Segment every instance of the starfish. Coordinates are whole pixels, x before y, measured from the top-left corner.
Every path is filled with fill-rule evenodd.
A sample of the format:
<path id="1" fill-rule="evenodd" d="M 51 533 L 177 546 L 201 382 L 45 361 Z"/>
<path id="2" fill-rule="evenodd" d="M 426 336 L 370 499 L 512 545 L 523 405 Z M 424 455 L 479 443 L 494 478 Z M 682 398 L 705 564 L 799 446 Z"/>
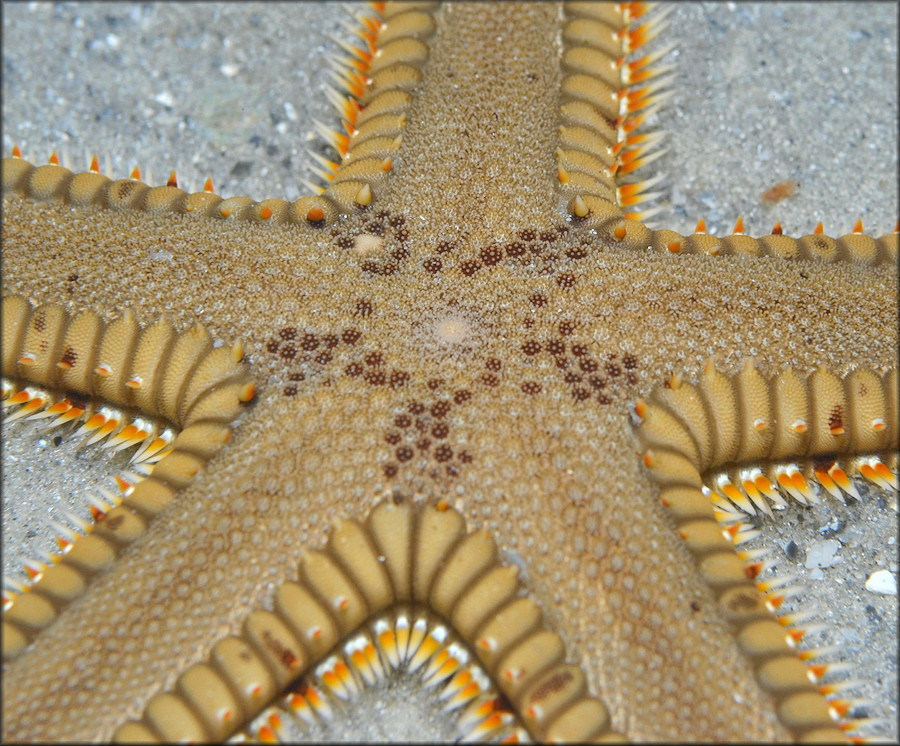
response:
<path id="1" fill-rule="evenodd" d="M 393 633 L 427 607 L 472 648 L 504 637 L 484 632 L 508 604 L 530 598 L 543 617 L 495 654 L 477 653 L 491 680 L 531 736 L 598 737 L 610 727 L 637 739 L 692 735 L 722 738 L 833 735 L 824 699 L 796 676 L 797 664 L 745 569 L 710 567 L 709 559 L 739 557 L 714 525 L 715 509 L 699 488 L 736 461 L 751 469 L 792 458 L 809 472 L 827 455 L 838 485 L 851 464 L 880 478 L 872 457 L 896 447 L 896 310 L 896 236 L 803 237 L 689 236 L 647 229 L 631 198 L 642 193 L 610 171 L 650 157 L 633 141 L 611 161 L 576 128 L 614 133 L 609 148 L 624 139 L 628 123 L 610 112 L 601 73 L 648 33 L 624 11 L 573 4 L 562 13 L 551 5 L 382 9 L 386 26 L 370 25 L 370 43 L 385 52 L 363 68 L 392 92 L 359 89 L 363 110 L 348 105 L 347 118 L 366 138 L 334 143 L 350 152 L 325 194 L 290 203 L 183 193 L 174 184 L 149 190 L 136 179 L 110 183 L 94 170 L 75 183 L 56 165 L 39 169 L 18 158 L 4 160 L 4 324 L 21 321 L 13 376 L 38 385 L 45 360 L 27 344 L 97 312 L 99 338 L 75 351 L 87 357 L 130 326 L 132 346 L 143 332 L 122 309 L 174 340 L 187 339 L 199 313 L 215 338 L 243 341 L 250 369 L 239 363 L 241 347 L 202 348 L 213 374 L 196 367 L 168 413 L 148 375 L 115 403 L 189 429 L 239 420 L 226 444 L 203 431 L 197 478 L 155 511 L 167 456 L 116 510 L 145 522 L 132 543 L 6 667 L 4 735 L 21 739 L 162 735 L 191 731 L 222 737 L 243 723 L 219 721 L 186 672 L 223 687 L 215 696 L 248 721 L 263 705 L 236 691 L 238 648 L 280 686 L 311 670 L 346 636 L 385 622 Z M 318 609 L 335 627 L 319 639 L 287 612 L 284 587 L 303 594 L 299 617 Z M 653 100 L 638 75 L 654 66 L 634 66 L 631 117 Z M 162 381 L 178 360 L 153 345 Z M 115 543 L 108 513 L 91 533 Z M 693 420 L 686 401 L 693 396 L 710 414 Z M 89 381 L 82 397 L 116 400 Z M 730 537 L 744 539 L 741 521 L 726 519 Z M 782 402 L 808 411 L 804 418 L 787 417 Z M 762 642 L 747 642 L 753 624 L 763 625 Z M 787 445 L 783 426 L 805 421 Z M 877 400 L 851 399 L 864 383 Z M 379 106 L 388 118 L 364 131 Z M 563 22 L 565 67 L 555 39 Z M 597 46 L 609 37 L 621 45 L 615 53 Z M 751 423 L 765 447 L 740 429 Z M 167 314 L 175 326 L 150 325 Z M 750 300 L 733 289 L 754 287 Z M 478 621 L 465 624 L 464 604 Z"/>

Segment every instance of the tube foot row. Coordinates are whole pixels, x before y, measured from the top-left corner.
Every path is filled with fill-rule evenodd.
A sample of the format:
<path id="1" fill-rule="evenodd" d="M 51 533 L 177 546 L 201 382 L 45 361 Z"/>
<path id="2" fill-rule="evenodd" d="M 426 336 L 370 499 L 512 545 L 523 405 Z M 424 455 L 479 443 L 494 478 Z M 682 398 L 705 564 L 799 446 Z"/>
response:
<path id="1" fill-rule="evenodd" d="M 475 657 L 535 740 L 593 740 L 611 737 L 608 712 L 600 700 L 588 694 L 583 671 L 566 662 L 564 645 L 559 635 L 547 628 L 537 603 L 521 589 L 516 568 L 500 563 L 493 539 L 486 531 L 466 532 L 464 518 L 446 504 L 418 505 L 399 497 L 375 505 L 364 523 L 341 519 L 335 524 L 326 549 L 305 551 L 297 581 L 287 581 L 277 590 L 272 611 L 256 610 L 247 617 L 240 635 L 227 638 L 214 645 L 209 661 L 192 666 L 179 679 L 174 691 L 157 695 L 149 704 L 141 721 L 126 722 L 116 733 L 116 740 L 222 739 L 252 720 L 282 691 L 302 677 L 316 677 L 340 699 L 358 683 L 349 669 L 359 668 L 359 678 L 377 678 L 384 667 L 424 668 L 426 680 L 439 676 L 441 683 L 458 672 L 462 659 Z M 446 621 L 430 628 L 402 609 L 426 609 Z M 445 645 L 449 627 L 460 637 L 468 652 Z M 367 634 L 378 636 L 378 654 L 367 652 Z M 349 652 L 353 664 L 340 663 Z"/>
<path id="2" fill-rule="evenodd" d="M 3 660 L 17 657 L 40 630 L 51 624 L 66 605 L 83 593 L 91 578 L 111 565 L 122 549 L 144 533 L 149 523 L 199 472 L 230 436 L 230 424 L 256 395 L 240 345 L 214 348 L 209 334 L 200 325 L 179 334 L 165 319 L 142 328 L 130 312 L 107 324 L 90 309 L 74 316 L 52 303 L 33 308 L 24 297 L 12 295 L 3 298 L 2 372 L 4 377 L 3 409 L 10 412 L 4 422 L 55 416 L 50 428 L 84 421 L 76 434 L 89 434 L 88 444 L 105 440 L 104 446 L 117 449 L 139 445 L 133 461 L 139 474 L 118 480 L 122 496 L 109 492 L 108 501 L 93 499 L 94 524 L 74 518 L 78 532 L 57 525 L 61 552 L 27 565 L 32 584 L 6 583 L 15 587 L 4 592 L 3 633 Z"/>

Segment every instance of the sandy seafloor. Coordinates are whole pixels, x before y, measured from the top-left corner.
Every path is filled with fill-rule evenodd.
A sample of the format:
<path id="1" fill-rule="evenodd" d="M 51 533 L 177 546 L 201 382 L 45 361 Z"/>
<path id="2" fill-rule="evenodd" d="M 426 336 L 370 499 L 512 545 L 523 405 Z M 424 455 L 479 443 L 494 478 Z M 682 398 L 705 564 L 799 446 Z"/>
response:
<path id="1" fill-rule="evenodd" d="M 147 182 L 159 184 L 176 168 L 180 186 L 196 192 L 210 175 L 219 194 L 294 199 L 308 193 L 303 180 L 316 180 L 307 148 L 333 158 L 314 130 L 313 118 L 336 126 L 336 116 L 321 91 L 329 79 L 326 55 L 341 53 L 329 34 L 349 39 L 336 20 L 350 18 L 337 3 L 153 4 L 16 3 L 3 5 L 3 155 L 18 143 L 27 158 L 41 163 L 56 148 L 73 169 L 82 170 L 95 152 L 118 179 L 139 164 Z M 779 219 L 788 235 L 808 233 L 820 219 L 831 236 L 849 232 L 857 217 L 872 234 L 892 231 L 898 218 L 897 155 L 897 9 L 894 3 L 764 4 L 686 3 L 677 5 L 661 40 L 678 44 L 668 59 L 678 65 L 674 94 L 656 120 L 668 133 L 668 153 L 654 164 L 652 173 L 665 172 L 669 213 L 656 222 L 688 234 L 702 216 L 710 233 L 727 234 L 740 214 L 749 234 L 762 235 Z M 779 558 L 778 571 L 796 573 L 810 588 L 799 607 L 817 606 L 831 629 L 823 641 L 844 646 L 865 684 L 853 693 L 873 702 L 857 712 L 888 719 L 874 734 L 897 738 L 897 597 L 867 591 L 865 581 L 876 570 L 897 573 L 897 499 L 872 493 L 860 504 L 792 510 L 766 530 Z M 40 529 L 63 503 L 85 515 L 80 481 L 96 477 L 75 475 L 72 457 L 36 432 L 10 440 L 11 428 L 4 428 L 3 569 L 10 575 L 46 536 Z M 766 205 L 760 198 L 764 191 L 789 179 L 799 183 L 795 195 L 775 205 Z"/>

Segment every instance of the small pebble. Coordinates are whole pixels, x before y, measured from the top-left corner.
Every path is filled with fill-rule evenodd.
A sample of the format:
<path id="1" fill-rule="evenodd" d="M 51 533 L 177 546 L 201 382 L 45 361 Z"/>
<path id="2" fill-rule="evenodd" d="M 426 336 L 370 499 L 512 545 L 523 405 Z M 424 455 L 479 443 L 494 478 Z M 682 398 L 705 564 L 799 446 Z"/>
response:
<path id="1" fill-rule="evenodd" d="M 808 550 L 805 565 L 806 569 L 819 568 L 828 568 L 840 562 L 841 558 L 835 555 L 841 547 L 841 542 L 835 539 L 827 539 L 823 541 L 814 542 Z"/>
<path id="2" fill-rule="evenodd" d="M 175 101 L 171 93 L 167 91 L 163 91 L 154 97 L 155 101 L 167 107 L 171 107 L 174 105 Z"/>
<path id="3" fill-rule="evenodd" d="M 871 574 L 864 585 L 867 591 L 883 595 L 897 595 L 897 581 L 895 575 L 887 570 L 880 570 Z"/>

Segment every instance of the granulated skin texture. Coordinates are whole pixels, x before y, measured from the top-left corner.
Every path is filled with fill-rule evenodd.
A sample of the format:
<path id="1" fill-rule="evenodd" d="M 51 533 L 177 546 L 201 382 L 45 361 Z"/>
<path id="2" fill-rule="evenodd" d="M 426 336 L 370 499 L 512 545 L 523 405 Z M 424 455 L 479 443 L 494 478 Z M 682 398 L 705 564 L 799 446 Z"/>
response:
<path id="1" fill-rule="evenodd" d="M 554 173 L 558 123 L 556 115 L 557 95 L 561 77 L 559 66 L 546 59 L 547 50 L 553 50 L 560 9 L 551 3 L 537 10 L 535 22 L 514 35 L 509 32 L 521 24 L 521 9 L 515 6 L 500 7 L 495 17 L 466 18 L 462 6 L 448 5 L 441 28 L 433 40 L 430 81 L 417 102 L 417 116 L 412 118 L 405 137 L 408 142 L 386 200 L 389 206 L 410 205 L 415 225 L 428 228 L 427 241 L 454 237 L 465 226 L 475 244 L 486 243 L 488 238 L 502 241 L 513 236 L 518 229 L 532 226 L 546 216 L 558 199 L 553 181 L 546 176 Z M 483 55 L 457 55 L 460 47 L 499 56 L 492 68 L 485 68 Z M 450 138 L 460 143 L 458 148 L 434 147 Z M 472 105 L 464 110 L 459 106 L 462 90 Z"/>
<path id="2" fill-rule="evenodd" d="M 711 355 L 729 372 L 751 355 L 767 377 L 790 365 L 799 371 L 896 364 L 897 275 L 894 269 L 756 257 L 669 255 L 629 250 L 568 220 L 554 192 L 555 90 L 559 77 L 553 5 L 536 4 L 491 10 L 454 6 L 444 11 L 420 97 L 414 100 L 395 172 L 375 210 L 325 229 L 41 204 L 10 197 L 4 203 L 3 290 L 79 311 L 91 307 L 109 320 L 130 307 L 144 324 L 166 313 L 180 330 L 199 319 L 217 339 L 242 340 L 258 386 L 258 399 L 208 468 L 122 557 L 4 673 L 5 738 L 106 739 L 123 720 L 140 717 L 146 702 L 227 634 L 237 632 L 248 611 L 269 603 L 278 583 L 294 577 L 301 548 L 321 546 L 335 516 L 362 518 L 381 497 L 392 493 L 447 500 L 464 513 L 470 528 L 485 527 L 524 570 L 524 582 L 612 712 L 613 727 L 633 739 L 767 739 L 787 737 L 677 534 L 641 464 L 627 405 L 679 372 L 693 378 Z M 474 78 L 476 67 L 512 83 L 492 98 L 493 80 Z M 515 128 L 512 111 L 534 108 L 527 127 Z M 320 356 L 328 337 L 342 340 Z M 509 44 L 495 41 L 508 28 Z"/>

